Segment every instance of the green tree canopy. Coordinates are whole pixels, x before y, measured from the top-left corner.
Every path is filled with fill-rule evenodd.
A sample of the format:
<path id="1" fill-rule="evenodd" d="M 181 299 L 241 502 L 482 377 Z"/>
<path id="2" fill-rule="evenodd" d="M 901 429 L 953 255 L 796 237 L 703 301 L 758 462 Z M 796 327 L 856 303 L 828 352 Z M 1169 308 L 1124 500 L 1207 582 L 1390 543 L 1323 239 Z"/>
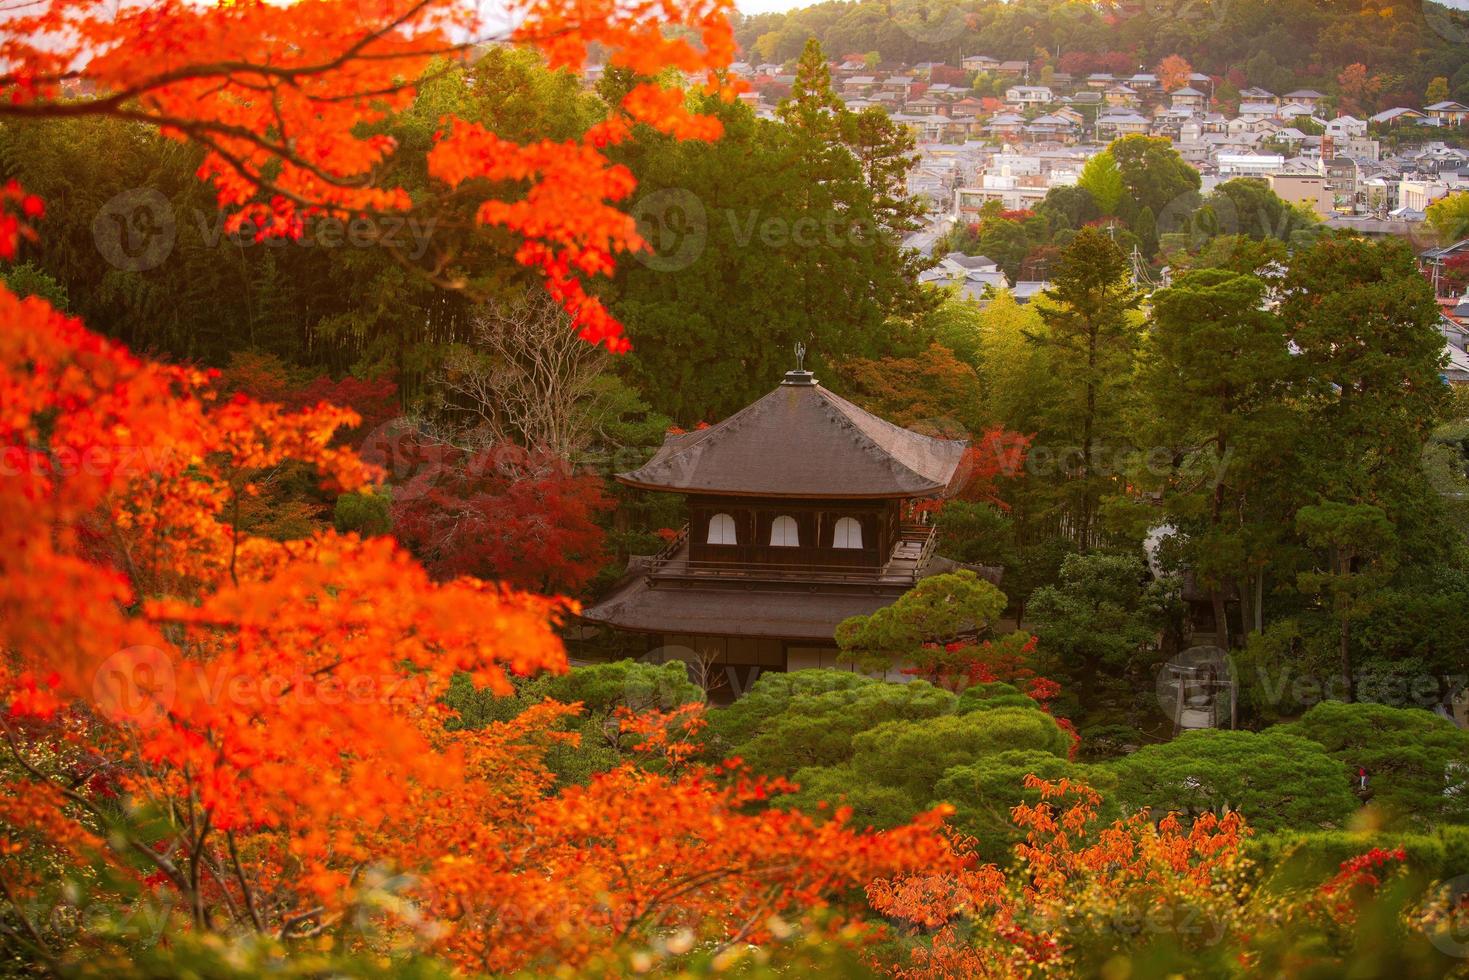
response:
<path id="1" fill-rule="evenodd" d="M 1398 825 L 1428 830 L 1443 823 L 1469 824 L 1469 732 L 1425 710 L 1396 708 L 1378 704 L 1351 704 L 1327 700 L 1311 708 L 1298 722 L 1271 729 L 1316 741 L 1355 778 L 1359 770 L 1366 770 L 1371 804 L 1382 809 Z"/>
<path id="2" fill-rule="evenodd" d="M 1107 765 L 1116 773 L 1118 799 L 1128 808 L 1148 807 L 1155 813 L 1176 812 L 1191 818 L 1206 812 L 1240 811 L 1259 832 L 1342 828 L 1359 806 L 1343 766 L 1314 741 L 1273 729 L 1260 733 L 1218 730 L 1187 732 L 1170 742 L 1147 746 Z"/>

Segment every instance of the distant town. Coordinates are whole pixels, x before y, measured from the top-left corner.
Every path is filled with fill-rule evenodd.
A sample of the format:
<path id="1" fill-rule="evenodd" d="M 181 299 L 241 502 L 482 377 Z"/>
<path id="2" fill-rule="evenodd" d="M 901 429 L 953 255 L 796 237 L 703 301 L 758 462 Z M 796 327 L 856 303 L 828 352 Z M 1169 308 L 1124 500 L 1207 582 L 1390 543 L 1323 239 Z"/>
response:
<path id="1" fill-rule="evenodd" d="M 1421 230 L 1429 204 L 1469 186 L 1469 154 L 1459 129 L 1469 120 L 1469 106 L 1453 100 L 1390 108 L 1365 118 L 1333 111 L 1327 94 L 1308 88 L 1277 93 L 1258 87 L 1241 88 L 1237 105 L 1218 101 L 1213 77 L 1194 71 L 1168 85 L 1159 72 L 1070 74 L 1048 69 L 1032 80 L 1029 63 L 975 54 L 956 65 L 939 63 L 887 64 L 852 58 L 831 63 L 833 85 L 852 112 L 878 106 L 914 133 L 921 160 L 909 175 L 909 193 L 928 199 L 935 220 L 975 220 L 986 201 L 999 201 L 1006 211 L 1033 208 L 1054 187 L 1075 185 L 1084 164 L 1115 138 L 1135 134 L 1167 137 L 1180 155 L 1202 173 L 1204 193 L 1234 177 L 1262 178 L 1283 201 L 1311 208 L 1329 227 L 1355 230 L 1367 236 L 1411 235 Z M 796 77 L 790 66 L 736 62 L 729 68 L 750 86 L 739 98 L 769 117 Z M 1404 126 L 1443 130 L 1443 136 L 1392 152 L 1385 137 Z M 968 83 L 937 80 L 968 76 Z"/>

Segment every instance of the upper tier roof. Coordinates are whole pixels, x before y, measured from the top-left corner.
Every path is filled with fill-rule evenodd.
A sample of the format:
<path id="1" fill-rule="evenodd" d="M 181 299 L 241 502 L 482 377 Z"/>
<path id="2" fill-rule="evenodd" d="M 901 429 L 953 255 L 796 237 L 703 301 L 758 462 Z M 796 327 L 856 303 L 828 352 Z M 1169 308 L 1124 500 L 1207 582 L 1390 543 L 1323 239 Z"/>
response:
<path id="1" fill-rule="evenodd" d="M 887 422 L 819 386 L 807 371 L 792 371 L 775 390 L 724 421 L 704 429 L 667 436 L 655 456 L 641 468 L 617 476 L 629 486 L 674 492 L 779 497 L 840 498 L 888 498 L 933 495 L 947 490 L 962 459 L 967 442 L 932 438 Z"/>

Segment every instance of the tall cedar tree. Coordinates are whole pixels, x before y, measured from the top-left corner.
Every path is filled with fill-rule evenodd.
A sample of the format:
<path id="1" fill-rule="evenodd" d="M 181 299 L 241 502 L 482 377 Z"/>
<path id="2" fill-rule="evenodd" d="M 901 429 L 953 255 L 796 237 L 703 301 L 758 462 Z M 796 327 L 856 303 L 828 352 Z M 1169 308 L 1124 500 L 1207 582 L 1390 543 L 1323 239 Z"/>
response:
<path id="1" fill-rule="evenodd" d="M 902 324 L 936 304 L 939 297 L 917 284 L 917 272 L 927 260 L 900 246 L 911 205 L 895 205 L 908 169 L 911 140 L 903 129 L 875 128 L 844 109 L 832 92 L 825 63 L 817 52 L 807 63 L 777 121 L 757 119 L 747 106 L 707 100 L 700 108 L 721 120 L 724 138 L 711 144 L 677 143 L 646 129 L 615 154 L 637 176 L 642 194 L 633 207 L 657 252 L 621 266 L 610 305 L 628 325 L 636 348 L 625 367 L 653 407 L 687 426 L 724 417 L 768 391 L 792 365 L 792 345 L 799 340 L 812 352 L 808 363 L 824 374 L 845 358 L 917 353 L 921 348 Z"/>
<path id="2" fill-rule="evenodd" d="M 1253 546 L 1270 528 L 1248 527 L 1245 504 L 1287 464 L 1291 447 L 1298 440 L 1297 417 L 1287 405 L 1293 367 L 1280 319 L 1265 308 L 1264 284 L 1257 278 L 1214 268 L 1184 275 L 1170 288 L 1154 294 L 1141 378 L 1164 445 L 1180 447 L 1163 493 L 1167 519 L 1186 534 L 1188 563 L 1210 594 L 1222 646 L 1230 642 L 1224 597 L 1231 588 L 1243 595 L 1247 576 L 1262 566 Z"/>
<path id="3" fill-rule="evenodd" d="M 1064 251 L 1045 296 L 1048 303 L 1038 308 L 1046 328 L 1031 336 L 1047 350 L 1054 376 L 1063 380 L 1065 390 L 1052 407 L 1046 436 L 1076 442 L 1053 446 L 1075 461 L 1061 492 L 1061 516 L 1075 542 L 1085 547 L 1097 543 L 1096 515 L 1100 499 L 1112 486 L 1112 477 L 1098 467 L 1097 453 L 1119 410 L 1139 339 L 1139 318 L 1134 315 L 1141 298 L 1129 279 L 1129 262 L 1113 241 L 1102 230 L 1084 228 Z"/>

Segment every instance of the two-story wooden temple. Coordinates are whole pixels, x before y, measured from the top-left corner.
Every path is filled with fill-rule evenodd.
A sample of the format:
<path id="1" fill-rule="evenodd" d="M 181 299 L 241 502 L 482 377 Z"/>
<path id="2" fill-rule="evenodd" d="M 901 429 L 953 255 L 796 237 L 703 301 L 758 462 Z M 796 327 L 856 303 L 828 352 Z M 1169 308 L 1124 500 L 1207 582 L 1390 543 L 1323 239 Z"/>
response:
<path id="1" fill-rule="evenodd" d="M 737 694 L 760 672 L 835 665 L 834 628 L 844 619 L 889 605 L 921 578 L 958 567 L 936 555 L 933 526 L 903 519 L 909 502 L 948 494 L 956 486 L 967 443 L 929 437 L 884 421 L 822 387 L 807 370 L 790 371 L 775 390 L 724 421 L 700 430 L 670 435 L 647 465 L 616 477 L 630 487 L 687 495 L 687 525 L 661 554 L 631 560 L 628 573 L 602 601 L 582 612 L 586 621 L 647 635 L 647 650 L 717 668 Z"/>

